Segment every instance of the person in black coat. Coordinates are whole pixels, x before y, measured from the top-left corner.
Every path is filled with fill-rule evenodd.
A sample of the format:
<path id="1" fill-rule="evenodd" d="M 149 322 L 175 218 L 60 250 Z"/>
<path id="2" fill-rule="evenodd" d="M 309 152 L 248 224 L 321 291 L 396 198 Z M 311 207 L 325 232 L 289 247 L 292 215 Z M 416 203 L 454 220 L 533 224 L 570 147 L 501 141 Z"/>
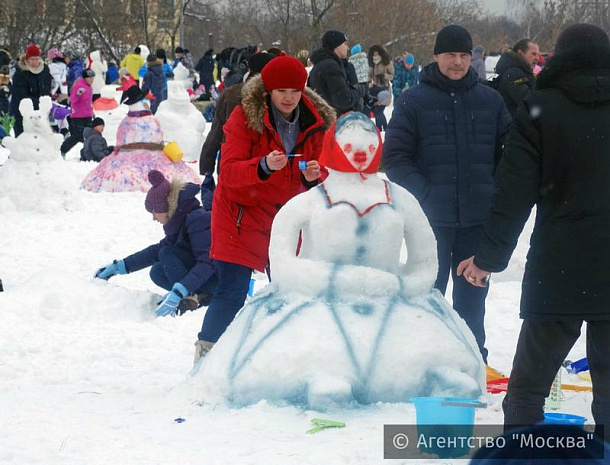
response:
<path id="1" fill-rule="evenodd" d="M 29 45 L 25 54 L 21 57 L 17 65 L 13 78 L 12 95 L 10 105 L 10 112 L 15 118 L 14 132 L 16 137 L 20 135 L 23 131 L 23 121 L 22 116 L 19 111 L 19 107 L 21 100 L 28 98 L 32 100 L 35 110 L 39 110 L 39 98 L 45 95 L 51 95 L 52 78 L 48 66 L 42 61 L 40 49 L 34 45 Z"/>
<path id="2" fill-rule="evenodd" d="M 154 54 L 150 54 L 147 58 L 147 70 L 143 80 L 142 89 L 143 94 L 147 95 L 149 90 L 154 98 L 151 101 L 151 112 L 155 114 L 160 103 L 167 99 L 167 85 L 165 72 L 163 68 L 163 61 Z"/>
<path id="3" fill-rule="evenodd" d="M 205 90 L 207 96 L 211 95 L 210 92 L 211 87 L 214 85 L 214 79 L 213 75 L 215 66 L 215 62 L 213 56 L 213 49 L 208 49 L 200 59 L 194 69 L 199 73 L 200 79 L 200 84 L 205 85 Z"/>
<path id="4" fill-rule="evenodd" d="M 453 278 L 453 306 L 472 331 L 480 348 L 482 356 L 486 362 L 484 318 L 487 288 L 475 289 L 464 280 L 456 278 L 456 269 L 459 262 L 472 255 L 482 234 L 493 191 L 495 164 L 500 155 L 504 138 L 510 127 L 510 118 L 501 96 L 494 90 L 479 81 L 478 77 L 470 67 L 472 41 L 469 32 L 460 26 L 447 26 L 438 33 L 434 50 L 435 62 L 423 68 L 418 85 L 402 93 L 395 103 L 393 114 L 388 126 L 382 158 L 384 167 L 389 179 L 410 191 L 419 201 L 431 225 L 437 240 L 439 267 L 436 286 L 443 294 L 446 290 L 450 272 Z"/>
<path id="5" fill-rule="evenodd" d="M 349 48 L 345 34 L 339 31 L 329 30 L 322 36 L 322 47 L 312 53 L 311 60 L 314 65 L 309 75 L 308 86 L 315 91 L 336 110 L 338 116 L 349 111 L 361 111 L 363 107 L 363 98 L 366 92 L 366 87 L 350 85 L 350 78 L 357 83 L 355 72 L 348 74 L 344 61 L 347 57 Z"/>
<path id="6" fill-rule="evenodd" d="M 497 82 L 497 89 L 503 97 L 508 110 L 513 118 L 516 114 L 517 110 L 525 98 L 533 92 L 535 84 L 535 77 L 533 73 L 533 69 L 538 62 L 539 48 L 536 43 L 528 39 L 522 39 L 516 43 L 513 47 L 501 56 L 496 66 L 495 70 L 498 75 Z"/>
<path id="7" fill-rule="evenodd" d="M 476 286 L 481 286 L 490 273 L 505 269 L 532 207 L 536 205 L 536 219 L 523 279 L 520 316 L 523 320 L 504 406 L 505 425 L 523 425 L 539 423 L 543 418 L 543 406 L 555 376 L 572 346 L 579 337 L 583 321 L 587 321 L 587 356 L 593 382 L 592 414 L 597 425 L 606 425 L 606 441 L 610 427 L 610 274 L 607 267 L 610 259 L 610 164 L 610 40 L 603 30 L 591 25 L 578 24 L 565 29 L 558 38 L 554 56 L 538 77 L 536 92 L 526 99 L 516 116 L 497 175 L 497 185 L 484 234 L 474 256 L 462 263 L 459 271 Z"/>
<path id="8" fill-rule="evenodd" d="M 189 310 L 193 310 L 202 305 L 208 305 L 218 283 L 216 267 L 209 257 L 211 238 L 211 219 L 212 191 L 206 189 L 202 194 L 203 208 L 195 197 L 200 189 L 198 185 L 174 180 L 171 184 L 158 170 L 151 170 L 148 176 L 152 186 L 147 194 L 145 204 L 147 211 L 153 214 L 153 219 L 163 225 L 165 236 L 159 243 L 152 245 L 121 260 L 116 260 L 96 271 L 95 277 L 106 280 L 118 274 L 128 274 L 151 266 L 150 276 L 154 283 L 169 292 L 161 299 L 155 311 L 157 316 L 174 315 Z"/>

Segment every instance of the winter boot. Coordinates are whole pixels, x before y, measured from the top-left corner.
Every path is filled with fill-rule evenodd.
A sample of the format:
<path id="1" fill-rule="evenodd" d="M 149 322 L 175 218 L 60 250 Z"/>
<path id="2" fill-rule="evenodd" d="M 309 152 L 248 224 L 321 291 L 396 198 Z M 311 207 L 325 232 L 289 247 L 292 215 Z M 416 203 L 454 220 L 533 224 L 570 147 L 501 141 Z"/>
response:
<path id="1" fill-rule="evenodd" d="M 201 340 L 197 340 L 195 344 L 196 349 L 194 359 L 195 366 L 199 361 L 202 358 L 211 350 L 215 343 L 207 341 Z"/>
<path id="2" fill-rule="evenodd" d="M 185 297 L 181 300 L 178 306 L 178 315 L 182 315 L 186 312 L 195 310 L 200 307 L 198 296 L 194 294 Z"/>
<path id="3" fill-rule="evenodd" d="M 199 307 L 206 306 L 206 308 L 210 304 L 212 297 L 212 295 L 206 293 L 202 293 L 197 295 L 197 298 L 199 302 Z"/>

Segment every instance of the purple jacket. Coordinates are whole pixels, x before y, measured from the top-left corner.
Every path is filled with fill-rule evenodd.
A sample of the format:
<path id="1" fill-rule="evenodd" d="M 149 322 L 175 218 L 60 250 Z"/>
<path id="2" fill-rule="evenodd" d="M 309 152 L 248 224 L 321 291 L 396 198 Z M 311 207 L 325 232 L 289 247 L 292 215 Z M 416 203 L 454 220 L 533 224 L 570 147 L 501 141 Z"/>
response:
<path id="1" fill-rule="evenodd" d="M 203 286 L 216 272 L 215 265 L 209 257 L 211 238 L 210 226 L 211 220 L 211 194 L 208 190 L 202 196 L 204 207 L 200 206 L 199 202 L 195 197 L 199 192 L 199 186 L 188 182 L 180 192 L 176 211 L 164 229 L 166 236 L 159 242 L 129 256 L 124 259 L 127 270 L 131 273 L 150 266 L 159 261 L 159 252 L 165 245 L 174 245 L 183 249 L 193 255 L 195 263 L 180 282 L 186 287 L 189 292 L 195 292 Z"/>
<path id="2" fill-rule="evenodd" d="M 92 87 L 87 83 L 85 79 L 80 78 L 73 86 L 70 96 L 70 101 L 72 109 L 71 118 L 85 118 L 93 116 L 92 99 Z"/>

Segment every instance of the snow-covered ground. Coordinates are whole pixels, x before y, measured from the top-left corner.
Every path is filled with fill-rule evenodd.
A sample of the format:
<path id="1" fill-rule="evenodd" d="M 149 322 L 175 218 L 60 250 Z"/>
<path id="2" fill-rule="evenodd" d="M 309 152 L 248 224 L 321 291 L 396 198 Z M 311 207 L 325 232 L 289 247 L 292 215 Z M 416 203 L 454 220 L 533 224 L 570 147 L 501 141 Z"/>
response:
<path id="1" fill-rule="evenodd" d="M 206 404 L 204 393 L 194 393 L 189 374 L 194 350 L 193 346 L 205 309 L 176 318 L 155 318 L 152 309 L 161 290 L 152 284 L 146 271 L 113 278 L 108 282 L 92 279 L 96 269 L 116 258 L 120 258 L 162 238 L 161 228 L 144 209 L 144 193 L 97 194 L 78 192 L 84 208 L 43 214 L 33 210 L 0 212 L 0 274 L 5 290 L 0 296 L 0 464 L 80 464 L 152 464 L 209 465 L 383 464 L 383 424 L 415 424 L 415 409 L 410 403 L 370 405 L 364 408 L 326 412 L 302 411 L 293 407 L 277 407 L 264 402 L 245 408 L 233 409 L 226 405 Z M 492 277 L 486 322 L 490 365 L 509 374 L 520 323 L 518 316 L 520 283 L 531 225 L 530 220 L 507 272 Z M 563 412 L 586 416 L 590 420 L 591 394 L 563 391 Z M 476 423 L 502 424 L 501 393 L 487 398 L 489 408 L 476 411 Z M 346 422 L 346 428 L 326 430 L 314 435 L 305 434 L 314 418 L 326 418 Z M 79 145 L 69 155 L 65 168 L 82 179 L 96 164 L 77 162 Z M 582 336 L 569 357 L 573 360 L 584 356 L 585 346 Z M 453 463 L 447 460 L 396 461 L 392 463 Z M 564 376 L 564 382 L 579 383 L 576 377 Z M 0 164 L 6 159 L 6 151 L 0 148 Z"/>

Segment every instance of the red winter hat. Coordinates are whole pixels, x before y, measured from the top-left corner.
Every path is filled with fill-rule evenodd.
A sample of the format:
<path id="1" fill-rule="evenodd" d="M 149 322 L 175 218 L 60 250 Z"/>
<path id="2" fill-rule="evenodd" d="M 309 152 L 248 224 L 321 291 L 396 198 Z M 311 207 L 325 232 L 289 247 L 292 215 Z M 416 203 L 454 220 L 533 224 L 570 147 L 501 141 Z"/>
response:
<path id="1" fill-rule="evenodd" d="M 25 57 L 27 59 L 33 57 L 40 57 L 41 55 L 41 50 L 35 45 L 29 45 L 26 50 Z"/>
<path id="2" fill-rule="evenodd" d="M 168 196 L 172 187 L 169 182 L 159 170 L 151 170 L 148 175 L 149 180 L 152 185 L 146 196 L 145 205 L 146 210 L 151 213 L 167 213 L 169 210 Z"/>
<path id="3" fill-rule="evenodd" d="M 265 65 L 261 72 L 262 79 L 264 84 L 265 90 L 270 91 L 276 89 L 293 89 L 304 90 L 307 79 L 307 72 L 300 61 L 293 57 L 285 56 L 275 58 Z"/>

